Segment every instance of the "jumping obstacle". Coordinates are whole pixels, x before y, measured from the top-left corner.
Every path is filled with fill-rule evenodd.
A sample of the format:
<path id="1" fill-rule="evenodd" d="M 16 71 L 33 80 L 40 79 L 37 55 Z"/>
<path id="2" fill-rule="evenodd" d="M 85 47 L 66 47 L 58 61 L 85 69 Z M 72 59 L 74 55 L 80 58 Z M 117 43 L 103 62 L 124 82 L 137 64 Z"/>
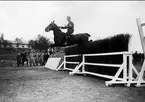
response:
<path id="1" fill-rule="evenodd" d="M 144 86 L 140 84 L 145 84 L 143 77 L 145 70 L 145 59 L 141 68 L 141 70 L 139 73 L 133 64 L 133 59 L 132 54 L 134 53 L 128 52 L 115 52 L 113 53 L 106 53 L 92 54 L 74 55 L 68 55 L 64 56 L 64 61 L 62 63 L 56 70 L 68 70 L 72 71 L 68 73 L 71 75 L 78 74 L 89 74 L 105 78 L 110 79 L 110 81 L 107 81 L 105 82 L 106 86 L 114 84 L 125 84 L 126 86 L 130 86 L 131 84 L 135 85 L 139 87 L 140 86 Z M 123 60 L 122 64 L 113 64 L 95 63 L 86 62 L 86 57 L 99 56 L 106 56 L 109 55 L 123 55 Z M 86 71 L 85 65 L 99 66 L 110 67 L 118 67 L 118 69 L 115 75 L 113 76 L 108 75 L 104 74 L 97 73 Z M 145 57 L 145 40 L 142 27 L 145 26 L 145 23 L 140 23 L 140 19 L 136 19 L 138 28 L 141 41 L 143 52 Z M 79 57 L 77 56 L 81 56 L 82 57 L 82 61 L 80 62 L 72 62 L 65 60 L 68 58 Z M 77 65 L 73 68 L 66 68 L 66 64 L 68 64 L 68 63 Z M 122 72 L 123 76 L 121 78 L 120 76 Z M 60 67 L 64 66 L 63 67 L 63 68 Z M 98 67 L 93 67 L 96 68 Z M 127 59 L 128 57 L 128 61 Z"/>
<path id="2" fill-rule="evenodd" d="M 78 74 L 88 74 L 97 76 L 105 78 L 110 79 L 110 81 L 106 81 L 106 86 L 114 84 L 124 84 L 128 86 L 130 86 L 131 83 L 135 83 L 135 81 L 137 77 L 135 77 L 133 75 L 134 73 L 132 72 L 135 72 L 136 76 L 138 76 L 139 73 L 138 72 L 132 63 L 132 53 L 126 52 L 116 52 L 112 53 L 108 53 L 92 54 L 83 54 L 82 57 L 82 62 L 70 62 L 66 60 L 66 58 L 71 57 L 76 57 L 81 55 L 70 55 L 64 56 L 64 60 L 61 65 L 56 69 L 59 70 L 68 70 L 72 71 L 68 73 L 71 75 Z M 123 60 L 122 64 L 112 64 L 96 63 L 90 63 L 86 62 L 85 58 L 88 57 L 97 56 L 95 57 L 100 56 L 105 56 L 107 55 L 111 56 L 112 55 L 123 55 Z M 97 68 L 97 66 L 114 67 L 118 67 L 118 69 L 115 75 L 114 76 L 101 74 L 99 73 L 90 72 L 85 70 L 85 65 L 89 65 L 96 66 L 93 68 Z M 76 64 L 76 67 L 72 69 L 73 68 L 66 68 L 66 65 L 67 63 Z M 121 75 L 121 71 L 123 73 L 123 77 L 118 77 Z M 127 62 L 127 57 L 129 57 L 129 62 Z M 129 68 L 127 68 L 127 63 L 129 63 Z M 64 66 L 63 67 L 63 68 L 60 67 Z"/>
<path id="3" fill-rule="evenodd" d="M 144 33 L 142 27 L 145 26 L 145 23 L 141 23 L 139 18 L 136 19 L 139 33 L 141 41 L 142 49 L 143 49 L 144 57 L 145 59 L 145 40 Z M 137 85 L 135 86 L 141 86 L 141 84 L 145 84 L 145 79 L 144 81 L 143 77 L 145 70 L 145 60 L 144 58 L 143 64 L 141 68 L 141 70 L 138 77 Z"/>
<path id="4" fill-rule="evenodd" d="M 44 67 L 47 68 L 51 69 L 52 70 L 56 70 L 58 66 L 61 59 L 62 58 L 48 58 L 48 59 Z"/>
<path id="5" fill-rule="evenodd" d="M 68 63 L 76 65 L 76 67 L 81 63 L 77 62 L 71 62 L 66 60 L 66 58 L 71 57 L 72 58 L 73 57 L 77 57 L 81 55 L 66 55 L 68 56 L 64 56 L 64 60 L 61 64 L 56 70 L 59 71 L 57 70 L 66 70 L 73 71 L 75 69 L 70 68 L 66 68 L 66 64 Z M 63 69 L 60 68 L 63 66 L 64 66 Z"/>

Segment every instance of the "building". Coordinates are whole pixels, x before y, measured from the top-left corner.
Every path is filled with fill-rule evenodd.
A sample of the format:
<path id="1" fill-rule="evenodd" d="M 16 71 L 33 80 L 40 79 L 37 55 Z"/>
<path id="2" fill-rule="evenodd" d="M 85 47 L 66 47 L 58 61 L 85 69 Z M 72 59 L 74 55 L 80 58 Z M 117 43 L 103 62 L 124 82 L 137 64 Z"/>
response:
<path id="1" fill-rule="evenodd" d="M 25 49 L 30 49 L 32 48 L 28 45 L 30 44 L 22 43 L 20 44 L 16 43 L 12 43 L 12 47 L 18 49 L 16 48 Z"/>
<path id="2" fill-rule="evenodd" d="M 22 38 L 20 43 L 19 43 L 15 41 L 4 40 L 4 34 L 2 33 L 0 37 L 0 48 L 3 49 L 7 48 L 5 49 L 9 48 L 13 48 L 17 50 L 18 49 L 26 49 L 30 50 L 31 49 L 31 45 L 30 47 L 27 41 L 22 41 Z"/>

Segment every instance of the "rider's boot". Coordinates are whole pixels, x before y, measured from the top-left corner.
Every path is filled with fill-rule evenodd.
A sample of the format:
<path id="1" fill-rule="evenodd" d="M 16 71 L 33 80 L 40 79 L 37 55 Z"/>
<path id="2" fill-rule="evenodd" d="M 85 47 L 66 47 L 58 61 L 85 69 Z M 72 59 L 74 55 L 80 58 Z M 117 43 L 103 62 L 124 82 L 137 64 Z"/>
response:
<path id="1" fill-rule="evenodd" d="M 66 41 L 64 44 L 64 45 L 68 45 Z"/>
<path id="2" fill-rule="evenodd" d="M 66 36 L 66 41 L 64 45 L 67 46 L 68 44 L 68 36 Z"/>

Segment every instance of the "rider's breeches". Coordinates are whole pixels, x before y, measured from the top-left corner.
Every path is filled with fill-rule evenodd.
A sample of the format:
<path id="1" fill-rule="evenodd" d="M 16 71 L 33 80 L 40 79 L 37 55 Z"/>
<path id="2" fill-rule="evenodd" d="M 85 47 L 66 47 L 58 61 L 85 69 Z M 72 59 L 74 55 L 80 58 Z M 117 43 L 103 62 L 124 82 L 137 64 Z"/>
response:
<path id="1" fill-rule="evenodd" d="M 69 42 L 67 40 L 74 31 L 73 28 L 72 30 L 68 30 L 66 33 L 66 42 Z"/>

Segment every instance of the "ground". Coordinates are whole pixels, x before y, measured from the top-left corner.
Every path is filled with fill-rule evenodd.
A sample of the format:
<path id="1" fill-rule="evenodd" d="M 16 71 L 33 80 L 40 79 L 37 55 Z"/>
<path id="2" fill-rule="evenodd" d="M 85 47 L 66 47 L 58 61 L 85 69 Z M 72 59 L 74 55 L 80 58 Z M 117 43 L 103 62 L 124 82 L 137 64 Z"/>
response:
<path id="1" fill-rule="evenodd" d="M 53 71 L 49 69 L 41 67 L 20 67 L 22 68 L 4 69 L 0 69 L 0 102 L 144 102 L 145 98 L 145 87 L 139 87 L 141 88 L 133 87 L 126 87 L 123 85 L 114 85 L 110 87 L 105 86 L 105 80 L 101 78 L 90 76 L 78 75 L 70 76 L 67 71 Z"/>

